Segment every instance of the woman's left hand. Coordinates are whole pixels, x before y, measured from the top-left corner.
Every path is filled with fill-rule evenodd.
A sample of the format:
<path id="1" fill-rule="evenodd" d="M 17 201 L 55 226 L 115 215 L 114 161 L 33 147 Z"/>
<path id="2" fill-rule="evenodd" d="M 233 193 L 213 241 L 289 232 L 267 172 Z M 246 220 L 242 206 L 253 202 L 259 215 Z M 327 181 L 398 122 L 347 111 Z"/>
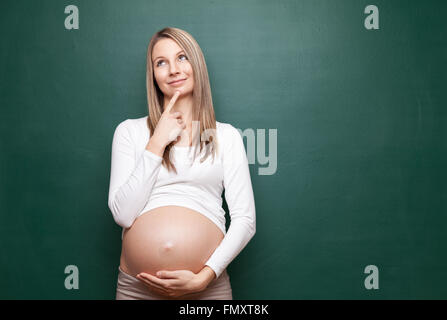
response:
<path id="1" fill-rule="evenodd" d="M 177 270 L 173 271 L 158 271 L 156 276 L 143 272 L 135 276 L 141 281 L 152 291 L 162 295 L 175 298 L 186 294 L 199 292 L 205 289 L 203 281 L 199 279 L 198 275 L 189 270 Z"/>

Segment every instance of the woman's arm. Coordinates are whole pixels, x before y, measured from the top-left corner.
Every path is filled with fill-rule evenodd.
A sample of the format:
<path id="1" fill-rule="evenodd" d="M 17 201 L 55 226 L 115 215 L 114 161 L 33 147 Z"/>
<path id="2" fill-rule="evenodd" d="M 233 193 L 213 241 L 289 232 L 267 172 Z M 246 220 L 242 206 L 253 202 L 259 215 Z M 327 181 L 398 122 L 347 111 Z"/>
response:
<path id="1" fill-rule="evenodd" d="M 146 204 L 149 198 L 161 167 L 162 157 L 146 149 L 138 159 L 134 158 L 135 153 L 134 144 L 130 132 L 131 118 L 120 123 L 115 130 L 112 145 L 111 168 L 109 192 L 108 205 L 113 215 L 115 222 L 123 228 L 129 228 Z"/>
<path id="2" fill-rule="evenodd" d="M 215 273 L 218 278 L 232 260 L 236 257 L 252 238 L 256 231 L 256 223 L 255 204 L 247 158 L 242 138 L 237 129 L 227 123 L 228 126 L 225 131 L 223 145 L 223 156 L 224 178 L 225 198 L 228 205 L 231 222 L 228 230 L 223 240 L 205 264 L 211 268 Z"/>

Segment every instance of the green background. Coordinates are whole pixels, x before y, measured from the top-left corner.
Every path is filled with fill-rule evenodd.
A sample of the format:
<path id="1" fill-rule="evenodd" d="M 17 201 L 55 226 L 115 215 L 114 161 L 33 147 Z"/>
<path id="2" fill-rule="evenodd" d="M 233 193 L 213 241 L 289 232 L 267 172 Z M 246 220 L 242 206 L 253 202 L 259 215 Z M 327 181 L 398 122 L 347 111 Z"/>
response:
<path id="1" fill-rule="evenodd" d="M 447 299 L 447 170 L 446 125 L 447 1 L 360 1 L 356 0 L 224 1 L 0 1 L 0 153 L 0 299 L 114 299 L 121 246 L 121 228 L 115 224 L 107 204 L 113 131 L 122 120 L 146 116 L 145 63 L 147 46 L 152 34 L 166 26 L 182 28 L 194 36 L 203 50 L 209 72 L 217 120 L 244 129 L 277 130 L 277 172 L 273 175 L 258 175 L 259 162 L 250 165 L 257 215 L 257 233 L 248 245 L 228 267 L 235 299 Z M 64 7 L 70 4 L 79 6 L 80 30 L 66 30 Z M 364 25 L 366 5 L 378 6 L 380 30 L 367 30 Z M 366 290 L 364 267 L 375 264 L 379 270 L 379 290 Z M 67 290 L 64 286 L 66 265 L 79 267 L 79 290 Z"/>

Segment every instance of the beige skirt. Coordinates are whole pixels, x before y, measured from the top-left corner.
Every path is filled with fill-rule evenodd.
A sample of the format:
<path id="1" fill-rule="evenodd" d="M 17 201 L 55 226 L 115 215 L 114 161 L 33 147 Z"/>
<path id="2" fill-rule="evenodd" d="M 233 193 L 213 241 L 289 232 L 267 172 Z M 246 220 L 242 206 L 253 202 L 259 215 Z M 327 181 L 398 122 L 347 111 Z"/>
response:
<path id="1" fill-rule="evenodd" d="M 175 298 L 163 296 L 152 292 L 138 279 L 126 273 L 119 267 L 116 295 L 116 300 L 233 300 L 232 295 L 232 290 L 229 276 L 226 269 L 222 272 L 220 276 L 212 281 L 204 291 L 188 294 Z"/>

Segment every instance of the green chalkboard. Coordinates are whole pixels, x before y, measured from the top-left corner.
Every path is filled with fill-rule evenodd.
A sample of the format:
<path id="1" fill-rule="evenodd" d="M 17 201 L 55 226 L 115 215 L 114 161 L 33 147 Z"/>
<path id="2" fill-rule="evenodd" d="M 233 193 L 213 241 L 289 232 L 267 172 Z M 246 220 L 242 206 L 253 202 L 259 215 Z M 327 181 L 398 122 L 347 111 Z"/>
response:
<path id="1" fill-rule="evenodd" d="M 124 120 L 148 115 L 145 81 L 146 48 L 152 35 L 167 25 L 185 30 L 195 37 L 206 58 L 217 121 L 230 123 L 242 131 L 247 150 L 249 138 L 257 142 L 255 149 L 248 150 L 257 217 L 257 233 L 228 268 L 235 299 L 447 299 L 447 128 L 447 26 L 445 1 L 360 1 L 356 0 L 204 1 L 75 1 L 79 14 L 79 29 L 65 28 L 67 3 L 58 1 L 7 1 L 0 3 L 0 275 L 0 299 L 114 299 L 121 246 L 121 229 L 114 221 L 107 204 L 113 131 Z M 79 269 L 79 289 L 66 290 L 64 269 L 71 264 Z M 368 265 L 377 267 L 378 288 L 367 288 Z M 378 9 L 375 21 L 364 8 L 372 4 Z M 367 28 L 375 23 L 379 28 Z"/>

